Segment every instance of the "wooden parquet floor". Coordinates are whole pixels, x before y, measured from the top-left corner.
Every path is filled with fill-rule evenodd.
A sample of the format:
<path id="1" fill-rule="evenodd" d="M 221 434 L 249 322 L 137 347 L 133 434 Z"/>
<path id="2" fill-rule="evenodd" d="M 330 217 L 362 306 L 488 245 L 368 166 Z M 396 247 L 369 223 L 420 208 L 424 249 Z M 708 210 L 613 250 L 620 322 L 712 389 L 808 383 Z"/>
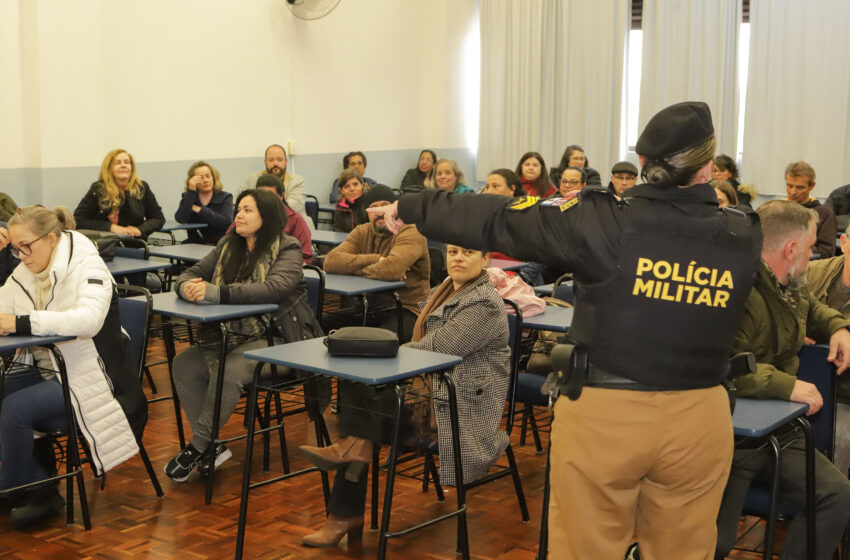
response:
<path id="1" fill-rule="evenodd" d="M 63 514 L 37 526 L 19 532 L 9 528 L 4 517 L 0 517 L 0 558 L 12 560 L 68 560 L 170 559 L 198 560 L 232 558 L 235 548 L 244 442 L 230 444 L 234 457 L 217 471 L 212 505 L 204 506 L 203 487 L 196 474 L 185 484 L 174 483 L 161 473 L 164 465 L 179 450 L 171 400 L 151 404 L 145 444 L 166 495 L 157 499 L 138 456 L 108 473 L 104 491 L 86 470 L 93 529 L 84 531 L 77 508 L 77 524 L 66 526 Z M 299 538 L 316 530 L 325 518 L 319 475 L 311 474 L 251 491 L 244 558 L 271 559 L 317 559 L 328 560 L 377 557 L 378 533 L 369 531 L 367 523 L 362 546 L 313 549 L 300 546 Z M 510 476 L 471 491 L 467 499 L 471 553 L 476 560 L 534 560 L 541 516 L 545 455 L 536 453 L 530 437 L 525 446 L 519 446 L 519 430 L 514 431 L 513 440 L 532 521 L 522 524 Z M 425 495 L 418 480 L 398 478 L 393 507 L 392 529 L 403 528 L 450 509 L 456 494 L 448 487 L 446 503 L 438 503 L 432 490 Z M 409 536 L 389 541 L 389 559 L 455 559 L 455 522 L 446 522 Z M 297 452 L 297 445 L 314 440 L 311 427 L 300 414 L 287 420 L 287 437 L 294 469 L 307 466 Z M 170 393 L 165 365 L 152 368 L 161 395 Z M 148 361 L 160 360 L 164 355 L 163 342 L 152 339 Z M 759 546 L 763 530 L 759 526 L 745 535 L 746 546 Z M 225 428 L 224 435 L 237 435 L 242 429 L 241 416 L 234 416 Z M 282 473 L 279 451 L 272 439 L 272 475 Z M 255 446 L 254 479 L 261 479 L 261 446 Z M 743 560 L 760 558 L 760 554 L 736 551 L 732 559 Z M 333 437 L 335 433 L 336 416 L 329 412 L 325 413 Z M 742 534 L 753 525 L 755 520 L 745 518 L 740 525 Z"/>

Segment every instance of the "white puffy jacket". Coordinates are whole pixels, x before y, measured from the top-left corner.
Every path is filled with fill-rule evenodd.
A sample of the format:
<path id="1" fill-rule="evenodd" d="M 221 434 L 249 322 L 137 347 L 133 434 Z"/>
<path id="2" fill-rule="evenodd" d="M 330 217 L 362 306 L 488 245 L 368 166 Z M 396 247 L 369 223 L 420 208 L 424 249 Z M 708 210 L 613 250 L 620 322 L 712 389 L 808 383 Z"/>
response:
<path id="1" fill-rule="evenodd" d="M 122 408 L 113 395 L 112 388 L 92 339 L 100 331 L 109 308 L 113 290 L 113 279 L 93 244 L 83 235 L 76 232 L 64 231 L 54 251 L 50 272 L 52 288 L 44 310 L 33 310 L 37 283 L 33 274 L 21 262 L 0 289 L 0 314 L 29 315 L 32 335 L 74 335 L 75 340 L 57 344 L 67 367 L 72 402 L 79 427 L 89 445 L 92 460 L 98 473 L 108 470 L 132 457 L 138 450 L 135 438 Z"/>

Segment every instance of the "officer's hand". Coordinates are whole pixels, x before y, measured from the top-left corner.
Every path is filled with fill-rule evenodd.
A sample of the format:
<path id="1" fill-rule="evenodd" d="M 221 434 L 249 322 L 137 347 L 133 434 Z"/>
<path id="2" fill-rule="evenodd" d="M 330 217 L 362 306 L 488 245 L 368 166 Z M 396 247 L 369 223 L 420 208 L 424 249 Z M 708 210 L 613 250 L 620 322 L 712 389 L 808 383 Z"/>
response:
<path id="1" fill-rule="evenodd" d="M 821 395 L 814 384 L 797 379 L 795 383 L 790 397 L 790 401 L 807 404 L 809 408 L 806 415 L 811 415 L 817 412 L 823 406 L 823 400 Z"/>
<path id="2" fill-rule="evenodd" d="M 367 212 L 370 214 L 374 214 L 383 215 L 387 226 L 393 234 L 397 234 L 401 227 L 405 225 L 398 217 L 398 202 L 396 201 L 389 205 L 380 206 L 367 208 Z"/>
<path id="3" fill-rule="evenodd" d="M 837 368 L 837 375 L 843 373 L 850 365 L 850 332 L 845 327 L 835 332 L 830 339 L 828 361 L 833 363 Z"/>

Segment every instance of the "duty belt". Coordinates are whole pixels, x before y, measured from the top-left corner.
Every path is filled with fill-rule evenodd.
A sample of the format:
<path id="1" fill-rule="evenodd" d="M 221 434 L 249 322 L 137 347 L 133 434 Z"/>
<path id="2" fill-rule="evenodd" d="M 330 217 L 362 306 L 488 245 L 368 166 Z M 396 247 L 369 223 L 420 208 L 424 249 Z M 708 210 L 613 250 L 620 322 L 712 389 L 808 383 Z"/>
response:
<path id="1" fill-rule="evenodd" d="M 641 391 L 658 391 L 673 390 L 673 389 L 643 384 L 629 378 L 603 371 L 592 364 L 589 364 L 586 372 L 584 385 L 588 387 Z"/>

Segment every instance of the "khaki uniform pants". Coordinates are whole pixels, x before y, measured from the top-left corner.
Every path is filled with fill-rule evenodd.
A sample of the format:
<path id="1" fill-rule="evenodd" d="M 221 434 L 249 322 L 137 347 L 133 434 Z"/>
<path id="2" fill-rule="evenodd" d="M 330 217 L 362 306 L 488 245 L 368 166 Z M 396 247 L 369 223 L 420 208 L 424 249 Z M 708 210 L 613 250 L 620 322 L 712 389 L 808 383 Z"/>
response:
<path id="1" fill-rule="evenodd" d="M 640 543 L 641 557 L 646 560 L 712 560 L 716 543 L 716 520 L 730 468 L 733 451 L 733 437 L 728 398 L 724 388 L 719 387 L 685 391 L 655 392 L 586 388 L 576 402 L 561 396 L 555 403 L 555 417 L 551 432 L 551 491 L 549 517 L 549 558 L 556 560 L 621 560 L 634 534 Z"/>

